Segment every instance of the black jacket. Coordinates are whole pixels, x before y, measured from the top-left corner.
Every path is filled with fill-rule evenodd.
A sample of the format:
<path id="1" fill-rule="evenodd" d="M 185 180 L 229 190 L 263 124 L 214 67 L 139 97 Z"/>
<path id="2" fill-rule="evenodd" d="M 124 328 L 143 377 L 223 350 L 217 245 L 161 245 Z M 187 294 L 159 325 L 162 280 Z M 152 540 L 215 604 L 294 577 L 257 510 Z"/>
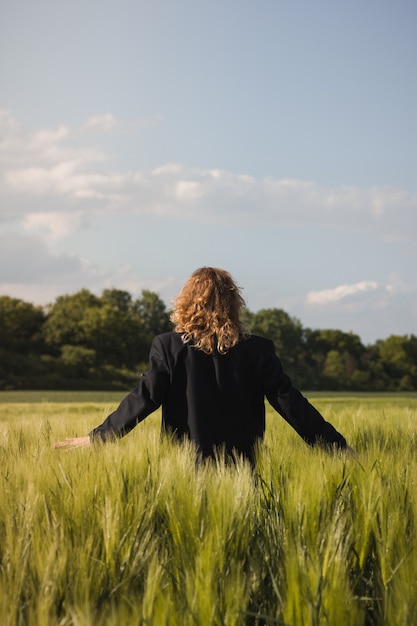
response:
<path id="1" fill-rule="evenodd" d="M 155 337 L 150 352 L 150 369 L 142 375 L 139 384 L 104 422 L 89 434 L 92 439 L 106 439 L 125 435 L 152 412 L 162 405 L 162 430 L 171 431 L 179 438 L 185 436 L 196 443 L 203 456 L 212 456 L 214 447 L 224 444 L 228 453 L 234 450 L 252 460 L 254 443 L 263 437 L 265 429 L 265 397 L 276 410 L 296 431 L 309 444 L 319 443 L 344 448 L 347 442 L 297 390 L 283 371 L 281 363 L 276 355 L 272 341 L 254 335 L 241 341 L 225 355 L 218 354 L 208 355 L 188 344 L 184 344 L 179 334 L 171 332 Z"/>

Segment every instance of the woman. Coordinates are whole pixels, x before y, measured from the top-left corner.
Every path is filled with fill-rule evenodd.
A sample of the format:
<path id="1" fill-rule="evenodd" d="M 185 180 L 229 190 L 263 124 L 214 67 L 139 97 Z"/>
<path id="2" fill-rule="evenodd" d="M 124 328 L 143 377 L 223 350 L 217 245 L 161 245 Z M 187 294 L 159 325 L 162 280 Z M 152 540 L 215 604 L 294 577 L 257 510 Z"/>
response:
<path id="1" fill-rule="evenodd" d="M 86 437 L 74 438 L 55 444 L 56 448 L 86 446 L 97 440 L 108 440 L 124 436 L 151 413 L 162 406 L 162 430 L 171 432 L 179 439 L 185 437 L 194 442 L 203 457 L 213 456 L 217 447 L 222 446 L 229 455 L 241 455 L 253 464 L 255 443 L 264 437 L 265 425 L 265 398 L 309 445 L 319 444 L 341 449 L 348 447 L 343 436 L 334 429 L 292 384 L 275 352 L 272 340 L 248 334 L 239 316 L 245 304 L 239 289 L 228 272 L 217 268 L 203 267 L 193 273 L 177 297 L 171 317 L 175 330 L 155 337 L 150 350 L 150 369 L 141 376 L 139 384 L 106 420 Z"/>

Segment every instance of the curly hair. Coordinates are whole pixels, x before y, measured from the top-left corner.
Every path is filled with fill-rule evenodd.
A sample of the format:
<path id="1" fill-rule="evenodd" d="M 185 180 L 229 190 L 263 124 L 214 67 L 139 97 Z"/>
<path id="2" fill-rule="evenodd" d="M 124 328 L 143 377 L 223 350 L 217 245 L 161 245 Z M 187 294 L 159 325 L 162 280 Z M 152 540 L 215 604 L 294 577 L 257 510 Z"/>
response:
<path id="1" fill-rule="evenodd" d="M 171 318 L 175 331 L 181 334 L 184 343 L 192 343 L 193 347 L 197 348 L 208 354 L 212 354 L 217 350 L 220 354 L 225 354 L 242 339 L 250 335 L 240 319 L 240 313 L 245 306 L 245 302 L 238 287 L 229 273 L 221 268 L 203 267 L 194 272 L 189 278 L 175 300 Z"/>

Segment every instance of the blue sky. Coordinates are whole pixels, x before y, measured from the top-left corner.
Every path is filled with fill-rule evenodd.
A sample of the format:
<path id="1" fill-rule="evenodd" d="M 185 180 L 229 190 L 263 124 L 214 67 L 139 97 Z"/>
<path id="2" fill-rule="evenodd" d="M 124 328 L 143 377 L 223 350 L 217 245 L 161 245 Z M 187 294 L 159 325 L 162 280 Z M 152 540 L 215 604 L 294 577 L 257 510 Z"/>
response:
<path id="1" fill-rule="evenodd" d="M 144 287 L 158 292 L 168 305 L 190 273 L 201 265 L 222 266 L 235 275 L 251 311 L 272 307 L 283 308 L 309 328 L 336 328 L 357 333 L 366 344 L 393 334 L 417 334 L 416 232 L 417 228 L 417 44 L 415 33 L 417 6 L 412 0 L 293 1 L 195 1 L 86 0 L 73 2 L 5 0 L 0 11 L 0 293 L 43 304 L 84 287 L 98 293 L 108 286 L 127 290 L 136 297 Z"/>

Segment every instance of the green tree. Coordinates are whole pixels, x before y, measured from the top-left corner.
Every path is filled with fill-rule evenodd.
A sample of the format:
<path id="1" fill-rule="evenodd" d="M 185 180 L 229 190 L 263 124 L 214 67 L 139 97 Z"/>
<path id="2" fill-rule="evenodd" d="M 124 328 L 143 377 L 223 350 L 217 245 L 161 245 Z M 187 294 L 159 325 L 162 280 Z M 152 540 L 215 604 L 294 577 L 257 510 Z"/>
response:
<path id="1" fill-rule="evenodd" d="M 34 378 L 45 375 L 46 370 L 42 362 L 43 343 L 42 336 L 42 327 L 45 320 L 45 314 L 42 308 L 22 300 L 6 296 L 0 296 L 0 388 L 11 389 L 20 387 L 24 384 L 29 387 L 34 386 Z"/>
<path id="2" fill-rule="evenodd" d="M 120 367 L 132 368 L 147 357 L 144 335 L 138 315 L 131 309 L 123 309 L 105 303 L 98 307 L 93 307 L 86 309 L 85 314 L 80 323 L 85 340 L 85 346 L 95 351 L 98 364 L 108 364 Z"/>
<path id="3" fill-rule="evenodd" d="M 95 351 L 85 347 L 68 345 L 64 345 L 61 349 L 61 362 L 68 367 L 72 374 L 78 377 L 87 377 L 96 362 L 96 356 Z"/>
<path id="4" fill-rule="evenodd" d="M 306 329 L 306 343 L 310 352 L 314 354 L 326 354 L 331 350 L 336 350 L 341 353 L 346 353 L 359 360 L 365 354 L 366 350 L 361 341 L 359 336 L 351 332 L 347 333 L 339 330 L 333 329 L 312 330 Z"/>
<path id="5" fill-rule="evenodd" d="M 84 288 L 73 295 L 59 296 L 54 303 L 45 309 L 9 296 L 0 296 L 0 388 L 90 388 L 128 388 L 136 378 L 135 373 L 138 367 L 146 367 L 150 345 L 154 336 L 171 329 L 169 312 L 158 294 L 145 289 L 135 302 L 128 292 L 114 288 L 104 290 L 100 298 Z M 242 317 L 252 332 L 272 339 L 286 371 L 298 386 L 310 389 L 417 390 L 417 339 L 416 335 L 392 336 L 365 347 L 357 335 L 336 330 L 318 330 L 304 329 L 299 321 L 280 309 L 263 309 L 255 313 L 245 310 Z"/>
<path id="6" fill-rule="evenodd" d="M 133 300 L 131 294 L 126 291 L 112 288 L 103 290 L 102 294 L 101 299 L 102 304 L 107 304 L 114 309 L 115 309 L 126 315 L 132 312 L 133 308 Z"/>
<path id="7" fill-rule="evenodd" d="M 274 308 L 270 309 L 262 309 L 256 313 L 247 313 L 245 318 L 248 322 L 252 333 L 269 338 L 273 341 L 278 355 L 282 362 L 286 371 L 297 384 L 302 383 L 302 376 L 304 352 L 303 339 L 303 328 L 300 321 L 296 318 L 289 315 L 283 310 Z"/>
<path id="8" fill-rule="evenodd" d="M 322 373 L 327 382 L 326 386 L 328 389 L 337 390 L 345 388 L 347 383 L 345 357 L 337 350 L 330 350 L 327 354 L 325 360 Z"/>
<path id="9" fill-rule="evenodd" d="M 80 363 L 83 351 L 70 351 L 67 347 L 63 353 L 62 346 L 79 347 L 89 351 L 85 353 L 89 365 L 88 370 L 92 370 L 92 354 L 96 355 L 93 369 L 97 371 L 104 367 L 133 369 L 147 361 L 151 341 L 155 335 L 170 329 L 169 315 L 163 302 L 156 293 L 144 289 L 141 298 L 134 302 L 130 294 L 126 291 L 115 289 L 105 289 L 101 297 L 97 297 L 84 288 L 75 294 L 68 296 L 60 296 L 50 308 L 44 327 L 45 340 L 55 355 L 68 365 L 70 360 L 78 359 L 78 366 L 72 370 L 82 371 Z"/>
<path id="10" fill-rule="evenodd" d="M 54 304 L 50 306 L 47 314 L 47 318 L 43 328 L 45 341 L 57 354 L 60 350 L 63 345 L 68 345 L 90 347 L 86 334 L 86 330 L 83 321 L 86 315 L 87 310 L 100 307 L 101 303 L 99 298 L 86 289 L 83 289 L 76 293 L 71 295 L 58 296 Z"/>
<path id="11" fill-rule="evenodd" d="M 413 390 L 417 388 L 417 337 L 413 335 L 407 336 L 390 335 L 386 340 L 380 340 L 376 342 L 377 354 L 382 366 L 389 389 Z"/>
<path id="12" fill-rule="evenodd" d="M 334 329 L 327 329 L 317 330 L 305 329 L 305 337 L 306 357 L 311 369 L 316 371 L 315 386 L 319 388 L 337 389 L 362 388 L 368 377 L 359 373 L 366 370 L 366 349 L 358 335 Z"/>
<path id="13" fill-rule="evenodd" d="M 172 330 L 169 314 L 165 304 L 157 294 L 148 290 L 142 290 L 140 298 L 135 301 L 134 306 L 135 310 L 139 317 L 141 325 L 142 331 L 147 338 L 151 341 L 155 335 Z"/>
<path id="14" fill-rule="evenodd" d="M 0 347 L 5 350 L 26 354 L 33 352 L 39 352 L 42 348 L 42 327 L 45 321 L 45 314 L 42 308 L 22 300 L 6 296 L 0 296 Z"/>

